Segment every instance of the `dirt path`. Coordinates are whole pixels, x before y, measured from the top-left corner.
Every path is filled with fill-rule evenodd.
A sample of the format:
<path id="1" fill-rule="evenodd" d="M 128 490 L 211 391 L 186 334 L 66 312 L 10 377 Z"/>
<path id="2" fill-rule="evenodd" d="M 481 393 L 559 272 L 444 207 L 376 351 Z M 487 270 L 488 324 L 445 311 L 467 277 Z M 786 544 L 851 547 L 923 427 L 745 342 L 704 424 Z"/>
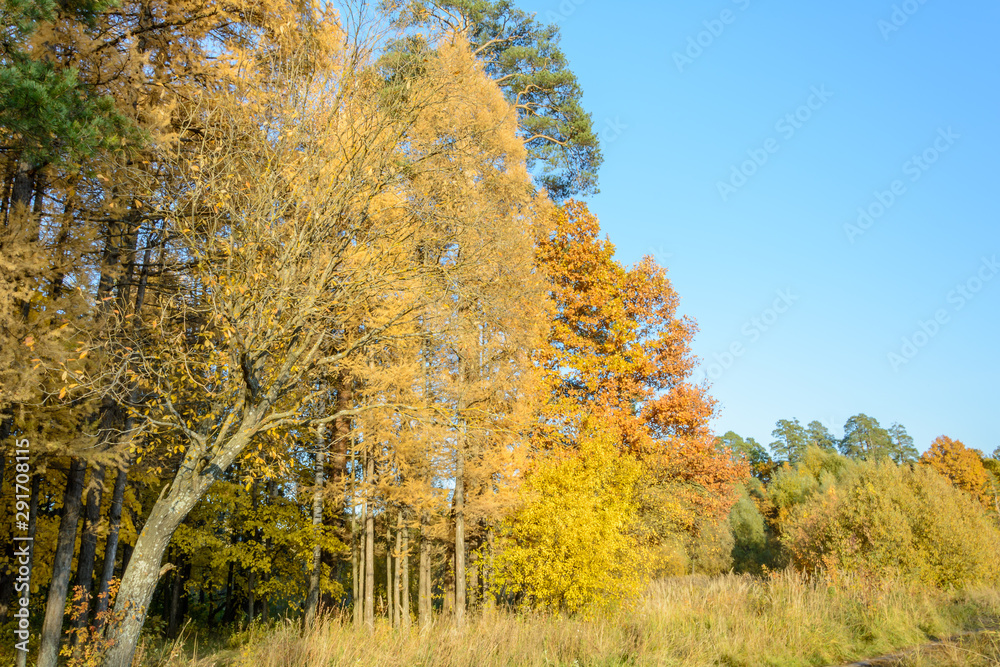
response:
<path id="1" fill-rule="evenodd" d="M 957 645 L 966 644 L 986 635 L 998 632 L 993 628 L 963 632 L 944 639 L 931 642 L 894 653 L 840 665 L 835 667 L 894 667 L 902 664 L 909 659 L 915 658 L 919 656 L 926 658 L 930 654 L 942 652 Z"/>

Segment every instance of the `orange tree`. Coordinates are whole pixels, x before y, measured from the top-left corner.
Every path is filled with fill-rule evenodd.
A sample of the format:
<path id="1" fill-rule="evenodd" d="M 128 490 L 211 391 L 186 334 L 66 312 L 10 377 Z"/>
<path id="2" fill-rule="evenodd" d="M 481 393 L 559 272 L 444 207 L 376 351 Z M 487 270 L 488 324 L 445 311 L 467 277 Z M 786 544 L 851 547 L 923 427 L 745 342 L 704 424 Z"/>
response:
<path id="1" fill-rule="evenodd" d="M 548 398 L 535 442 L 542 449 L 574 447 L 584 417 L 590 414 L 610 430 L 621 450 L 645 464 L 646 514 L 658 534 L 679 528 L 697 531 L 703 521 L 717 520 L 725 515 L 736 499 L 735 486 L 748 475 L 747 465 L 717 445 L 708 425 L 716 406 L 704 387 L 689 381 L 697 361 L 689 347 L 697 328 L 693 320 L 677 315 L 679 299 L 663 269 L 647 256 L 630 269 L 614 259 L 614 244 L 599 237 L 599 222 L 582 203 L 571 201 L 554 211 L 550 228 L 541 233 L 537 245 L 537 261 L 549 280 L 552 315 L 547 342 L 537 354 L 543 394 Z"/>

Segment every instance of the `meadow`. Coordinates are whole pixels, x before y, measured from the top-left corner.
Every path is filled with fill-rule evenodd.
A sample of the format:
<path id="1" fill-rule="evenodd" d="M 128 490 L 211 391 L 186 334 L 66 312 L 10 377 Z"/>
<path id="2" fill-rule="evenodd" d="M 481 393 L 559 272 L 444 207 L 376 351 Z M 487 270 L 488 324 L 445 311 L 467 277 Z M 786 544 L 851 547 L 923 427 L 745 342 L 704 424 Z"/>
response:
<path id="1" fill-rule="evenodd" d="M 433 665 L 452 667 L 501 666 L 725 665 L 731 667 L 769 666 L 776 667 L 840 665 L 945 640 L 941 645 L 906 654 L 900 665 L 993 665 L 1000 656 L 1000 591 L 988 588 L 949 591 L 851 575 L 839 579 L 811 578 L 789 570 L 758 578 L 746 575 L 690 576 L 657 581 L 634 607 L 613 609 L 590 618 L 492 610 L 470 616 L 464 631 L 444 617 L 422 631 L 396 629 L 384 622 L 377 623 L 374 633 L 355 628 L 349 619 L 328 615 L 303 632 L 300 622 L 290 620 L 265 626 L 257 624 L 217 642 L 188 633 L 168 644 L 144 643 L 140 647 L 141 664 L 162 667 L 320 667 L 363 664 L 383 667 Z"/>

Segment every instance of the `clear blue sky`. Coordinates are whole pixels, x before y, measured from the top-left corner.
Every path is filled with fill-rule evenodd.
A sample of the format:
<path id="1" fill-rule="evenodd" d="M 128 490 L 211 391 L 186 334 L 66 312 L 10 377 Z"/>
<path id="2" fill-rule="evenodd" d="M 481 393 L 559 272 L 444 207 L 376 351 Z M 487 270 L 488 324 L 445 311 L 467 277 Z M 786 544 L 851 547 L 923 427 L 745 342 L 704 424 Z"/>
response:
<path id="1" fill-rule="evenodd" d="M 815 3 L 750 1 L 676 2 L 522 1 L 519 6 L 561 26 L 564 49 L 585 91 L 585 103 L 605 141 L 600 194 L 587 199 L 626 264 L 650 253 L 666 266 L 686 313 L 701 327 L 694 345 L 722 408 L 714 426 L 769 443 L 774 422 L 781 418 L 820 419 L 839 437 L 847 417 L 863 411 L 887 426 L 896 420 L 906 426 L 922 452 L 938 434 L 946 434 L 988 453 L 1000 445 L 1000 269 L 983 260 L 1000 259 L 1000 38 L 1000 4 L 983 0 L 907 1 L 876 0 Z M 741 353 L 730 360 L 723 355 L 735 344 Z M 876 215 L 858 222 L 860 206 Z"/>

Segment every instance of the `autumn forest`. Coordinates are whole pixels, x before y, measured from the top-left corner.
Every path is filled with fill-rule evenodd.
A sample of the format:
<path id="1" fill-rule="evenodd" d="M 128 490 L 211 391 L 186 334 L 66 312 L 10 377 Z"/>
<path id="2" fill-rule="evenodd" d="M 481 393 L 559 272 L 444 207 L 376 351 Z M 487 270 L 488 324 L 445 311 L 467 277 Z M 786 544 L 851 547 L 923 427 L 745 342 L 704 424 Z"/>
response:
<path id="1" fill-rule="evenodd" d="M 1000 620 L 1000 450 L 985 453 L 948 436 L 917 444 L 902 425 L 857 413 L 836 437 L 821 421 L 779 420 L 768 443 L 711 429 L 719 407 L 691 346 L 697 331 L 666 271 L 652 256 L 626 266 L 587 205 L 602 161 L 598 135 L 554 26 L 504 0 L 364 3 L 190 0 L 5 0 L 0 48 L 0 439 L 1 443 L 0 661 L 23 666 L 237 665 L 832 664 L 995 627 Z M 971 653 L 1000 658 L 1000 639 L 986 632 Z"/>

